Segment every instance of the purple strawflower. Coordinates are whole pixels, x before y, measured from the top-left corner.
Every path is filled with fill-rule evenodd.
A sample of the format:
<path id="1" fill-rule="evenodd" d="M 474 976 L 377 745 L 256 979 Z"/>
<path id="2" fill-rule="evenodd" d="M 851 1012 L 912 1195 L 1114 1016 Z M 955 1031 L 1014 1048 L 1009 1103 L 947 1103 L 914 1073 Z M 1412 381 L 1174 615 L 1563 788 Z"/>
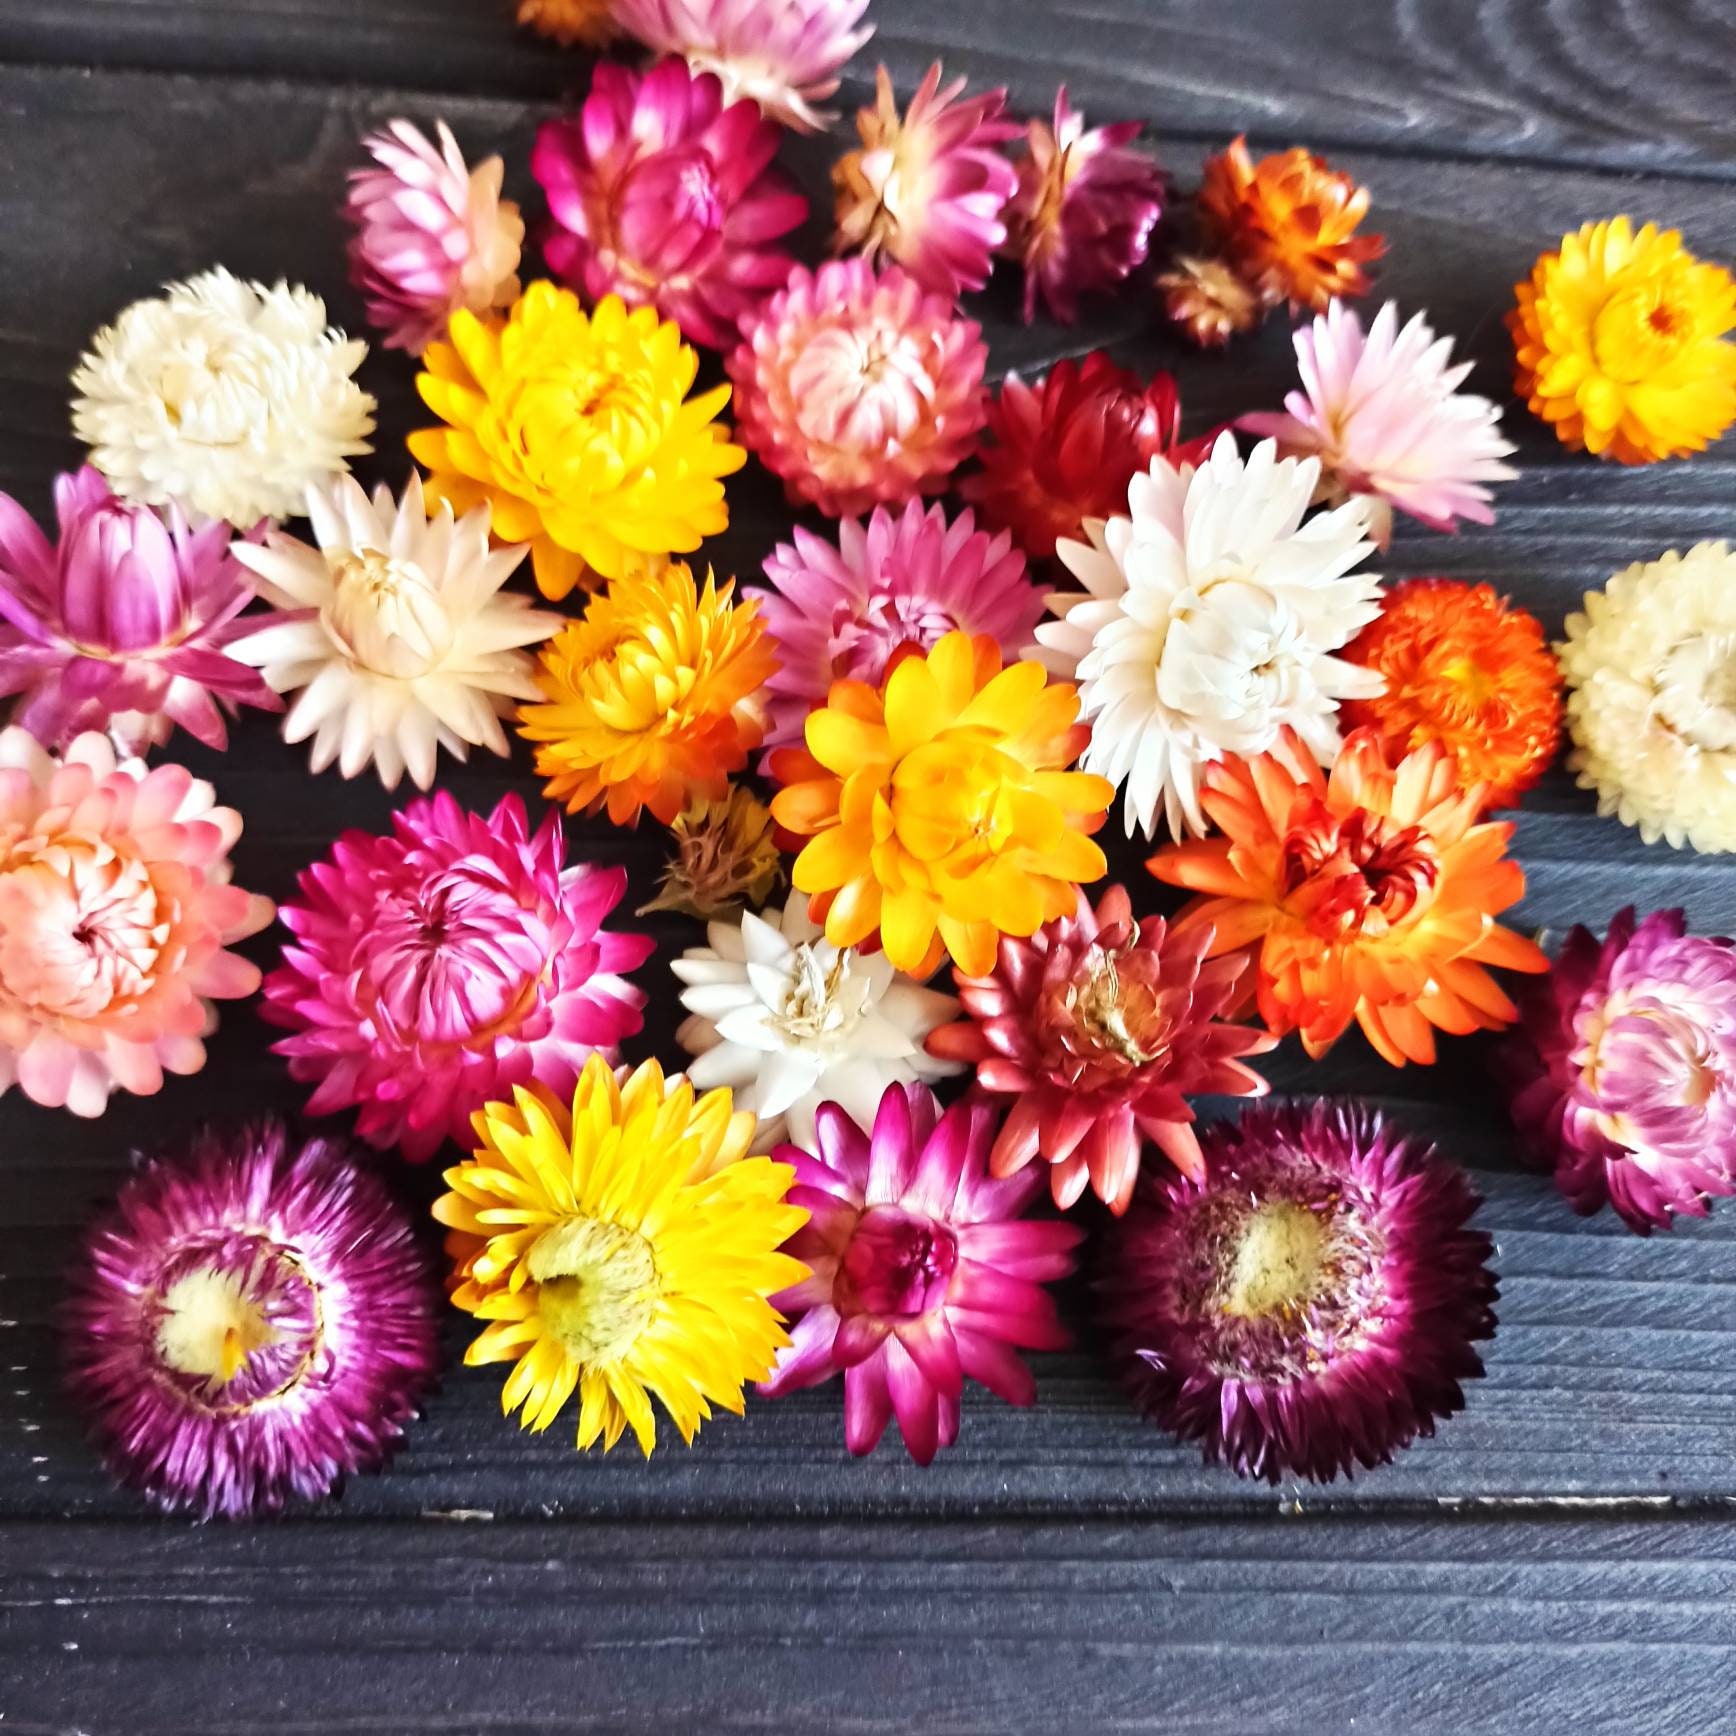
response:
<path id="1" fill-rule="evenodd" d="M 1736 1193 L 1736 951 L 1729 940 L 1687 935 L 1681 909 L 1656 912 L 1639 922 L 1631 906 L 1616 915 L 1603 942 L 1581 925 L 1570 930 L 1549 976 L 1532 986 L 1507 1054 L 1514 1067 L 1513 1117 L 1528 1142 L 1525 1156 L 1554 1173 L 1556 1183 L 1578 1212 L 1589 1215 L 1608 1203 L 1637 1234 L 1668 1227 L 1675 1215 L 1705 1216 L 1709 1197 Z"/>
<path id="2" fill-rule="evenodd" d="M 205 1127 L 177 1154 L 146 1160 L 123 1186 L 113 1208 L 88 1231 L 65 1317 L 67 1379 L 71 1397 L 89 1416 L 111 1472 L 164 1509 L 230 1518 L 280 1510 L 288 1499 L 321 1497 L 349 1472 L 376 1467 L 395 1444 L 436 1368 L 438 1300 L 430 1262 L 418 1245 L 409 1221 L 353 1149 L 333 1140 L 296 1141 L 280 1121 L 266 1120 L 235 1132 Z"/>
<path id="3" fill-rule="evenodd" d="M 225 714 L 245 704 L 279 712 L 283 703 L 256 672 L 228 656 L 227 646 L 249 629 L 238 617 L 255 593 L 247 572 L 230 552 L 231 527 L 218 521 L 193 530 L 175 506 L 160 513 L 116 498 L 99 472 L 89 467 L 56 479 L 59 545 L 52 545 L 14 499 L 0 493 L 0 696 L 22 695 L 14 720 L 53 748 L 88 730 L 107 731 L 131 754 L 166 740 L 177 722 L 208 747 L 226 746 Z"/>
<path id="4" fill-rule="evenodd" d="M 1462 1173 L 1361 1105 L 1318 1100 L 1304 1105 L 1261 1105 L 1201 1131 L 1203 1176 L 1167 1171 L 1144 1182 L 1131 1213 L 1113 1232 L 1102 1280 L 1106 1316 L 1134 1398 L 1153 1419 L 1245 1477 L 1330 1479 L 1389 1461 L 1395 1451 L 1464 1406 L 1461 1382 L 1484 1372 L 1473 1342 L 1493 1336 L 1496 1292 L 1489 1235 L 1466 1226 L 1480 1200 Z"/>

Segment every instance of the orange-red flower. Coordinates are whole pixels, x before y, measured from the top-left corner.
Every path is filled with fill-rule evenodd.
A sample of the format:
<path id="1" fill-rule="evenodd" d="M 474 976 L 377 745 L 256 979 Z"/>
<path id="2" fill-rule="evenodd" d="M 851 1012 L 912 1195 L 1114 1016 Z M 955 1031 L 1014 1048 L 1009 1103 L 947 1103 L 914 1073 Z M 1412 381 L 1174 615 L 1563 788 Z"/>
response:
<path id="1" fill-rule="evenodd" d="M 1164 847 L 1148 863 L 1159 879 L 1201 893 L 1183 912 L 1176 926 L 1212 925 L 1210 956 L 1246 948 L 1256 961 L 1259 1014 L 1275 1034 L 1298 1030 L 1310 1056 L 1321 1056 L 1355 1019 L 1381 1056 L 1393 1064 L 1434 1061 L 1434 1028 L 1458 1034 L 1510 1025 L 1518 1013 L 1488 967 L 1542 973 L 1548 962 L 1536 944 L 1498 925 L 1495 918 L 1524 896 L 1524 872 L 1504 854 L 1512 826 L 1478 821 L 1484 792 L 1459 786 L 1444 746 L 1431 741 L 1391 767 L 1373 730 L 1349 735 L 1328 779 L 1317 767 L 1299 777 L 1276 755 L 1224 760 L 1209 772 L 1201 804 L 1224 836 Z M 1299 741 L 1287 757 L 1304 763 Z"/>

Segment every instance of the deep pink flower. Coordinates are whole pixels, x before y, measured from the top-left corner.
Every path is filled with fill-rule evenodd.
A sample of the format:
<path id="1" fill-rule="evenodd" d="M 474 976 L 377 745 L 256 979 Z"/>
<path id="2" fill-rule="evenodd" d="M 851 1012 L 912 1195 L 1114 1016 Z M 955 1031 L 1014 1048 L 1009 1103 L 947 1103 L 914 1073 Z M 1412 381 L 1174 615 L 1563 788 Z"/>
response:
<path id="1" fill-rule="evenodd" d="M 173 505 L 164 513 L 120 501 L 97 470 L 88 466 L 54 483 L 59 539 L 52 545 L 13 498 L 0 493 L 0 696 L 22 694 L 13 720 L 52 748 L 87 730 L 108 731 L 132 754 L 166 741 L 177 722 L 208 747 L 226 747 L 226 716 L 246 704 L 277 712 L 283 704 L 255 671 L 229 657 L 227 647 L 251 628 L 238 618 L 255 593 L 247 573 L 229 552 L 233 531 L 223 522 L 193 530 Z"/>
<path id="2" fill-rule="evenodd" d="M 1100 1287 L 1115 1348 L 1136 1401 L 1155 1421 L 1245 1477 L 1331 1479 L 1387 1462 L 1397 1450 L 1464 1406 L 1463 1382 L 1484 1372 L 1473 1342 L 1493 1336 L 1497 1285 L 1490 1268 L 1491 1237 L 1466 1225 L 1480 1201 L 1463 1173 L 1359 1104 L 1316 1100 L 1303 1105 L 1257 1105 L 1202 1132 L 1205 1169 L 1200 1177 L 1171 1172 L 1149 1178 L 1108 1244 Z"/>
<path id="3" fill-rule="evenodd" d="M 836 1103 L 821 1104 L 816 1117 L 817 1153 L 782 1146 L 774 1156 L 797 1167 L 788 1203 L 808 1209 L 811 1218 L 786 1249 L 810 1266 L 811 1277 L 772 1300 L 776 1308 L 802 1313 L 763 1393 L 773 1397 L 844 1374 L 845 1439 L 852 1454 L 871 1452 L 894 1415 L 911 1456 L 922 1465 L 956 1439 L 963 1380 L 969 1376 L 1015 1406 L 1033 1403 L 1036 1385 L 1017 1350 L 1061 1348 L 1068 1339 L 1043 1284 L 1069 1275 L 1081 1232 L 1066 1223 L 1018 1221 L 1039 1188 L 1034 1174 L 997 1182 L 986 1173 L 995 1114 L 979 1097 L 956 1104 L 942 1116 L 934 1096 L 925 1086 L 894 1084 L 882 1096 L 871 1134 L 860 1129 Z"/>
<path id="4" fill-rule="evenodd" d="M 1512 1111 L 1530 1161 L 1548 1169 L 1576 1210 L 1589 1215 L 1607 1203 L 1639 1234 L 1670 1227 L 1675 1215 L 1706 1216 L 1709 1197 L 1736 1194 L 1736 950 L 1729 940 L 1687 935 L 1681 909 L 1656 912 L 1637 923 L 1632 906 L 1616 914 L 1602 943 L 1582 925 L 1571 929 L 1548 976 L 1535 983 L 1522 1001 L 1523 1023 L 1509 1040 L 1508 1057 L 1515 1071 Z"/>
<path id="5" fill-rule="evenodd" d="M 290 1498 L 317 1499 L 350 1473 L 376 1467 L 396 1443 L 437 1368 L 439 1303 L 432 1270 L 407 1218 L 356 1152 L 332 1140 L 294 1141 L 280 1121 L 268 1120 L 232 1133 L 202 1128 L 183 1151 L 145 1162 L 123 1186 L 114 1206 L 87 1232 L 64 1319 L 66 1377 L 71 1398 L 89 1417 L 112 1474 L 166 1510 L 232 1518 L 281 1509 Z"/>
<path id="6" fill-rule="evenodd" d="M 773 164 L 781 130 L 746 99 L 725 105 L 722 83 L 712 73 L 692 74 L 681 60 L 668 58 L 643 75 L 606 61 L 595 67 L 590 93 L 577 116 L 544 122 L 531 155 L 531 170 L 545 192 L 554 224 L 543 247 L 551 270 L 593 301 L 613 291 L 630 305 L 654 304 L 691 342 L 722 349 L 736 342 L 740 327 L 787 278 L 793 259 L 772 244 L 805 220 L 807 200 Z"/>
<path id="7" fill-rule="evenodd" d="M 764 563 L 772 589 L 749 591 L 761 601 L 761 617 L 778 648 L 781 665 L 765 687 L 770 717 L 766 738 L 767 751 L 800 742 L 807 713 L 823 702 L 833 680 L 847 678 L 878 687 L 894 654 L 909 645 L 926 652 L 953 629 L 994 637 L 1009 664 L 1031 647 L 1044 596 L 1030 581 L 1024 559 L 1004 532 L 997 537 L 978 529 L 968 509 L 949 522 L 943 507 L 910 501 L 898 515 L 877 507 L 865 525 L 854 518 L 840 522 L 836 545 L 798 526 Z"/>
<path id="8" fill-rule="evenodd" d="M 587 1058 L 640 1030 L 644 994 L 623 980 L 653 949 L 650 937 L 604 931 L 600 923 L 626 891 L 626 870 L 563 865 L 563 825 L 553 809 L 532 835 L 521 798 L 508 795 L 487 818 L 462 809 L 443 791 L 395 815 L 390 836 L 350 831 L 298 878 L 300 897 L 279 912 L 294 939 L 265 983 L 263 1015 L 295 1033 L 274 1045 L 298 1081 L 318 1085 L 307 1105 L 313 1115 L 358 1105 L 357 1133 L 378 1147 L 397 1145 L 413 1162 L 428 1158 L 445 1138 L 467 1142 L 472 1112 L 532 1081 L 559 1094 L 570 1093 Z"/>

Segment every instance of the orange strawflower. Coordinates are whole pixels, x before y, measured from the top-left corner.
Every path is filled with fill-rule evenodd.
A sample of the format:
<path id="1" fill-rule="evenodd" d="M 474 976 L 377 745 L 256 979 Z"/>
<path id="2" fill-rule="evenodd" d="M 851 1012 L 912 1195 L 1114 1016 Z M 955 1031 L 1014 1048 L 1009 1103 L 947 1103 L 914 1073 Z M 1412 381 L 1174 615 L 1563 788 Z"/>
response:
<path id="1" fill-rule="evenodd" d="M 1432 740 L 1446 746 L 1461 785 L 1485 784 L 1487 808 L 1510 806 L 1543 775 L 1557 750 L 1562 710 L 1560 670 L 1535 617 L 1506 603 L 1490 586 L 1424 577 L 1393 586 L 1386 593 L 1381 614 L 1341 653 L 1347 661 L 1378 671 L 1386 680 L 1385 692 L 1373 698 L 1341 701 L 1340 716 L 1343 728 L 1372 727 L 1392 761 Z"/>
<path id="2" fill-rule="evenodd" d="M 1333 299 L 1364 294 L 1372 283 L 1364 267 L 1385 253 L 1383 236 L 1356 232 L 1368 210 L 1370 193 L 1352 178 L 1301 147 L 1253 161 L 1241 136 L 1225 150 L 1206 160 L 1197 206 L 1206 236 L 1271 305 L 1287 299 L 1293 307 L 1323 312 Z"/>
<path id="3" fill-rule="evenodd" d="M 756 695 L 778 665 L 753 600 L 732 605 L 733 580 L 718 587 L 709 573 L 701 593 L 688 566 L 675 562 L 653 577 L 617 579 L 605 593 L 592 597 L 582 618 L 567 626 L 541 649 L 535 678 L 546 702 L 520 706 L 519 732 L 536 746 L 536 770 L 549 779 L 544 793 L 573 812 L 605 808 L 614 824 L 633 825 L 643 806 L 667 826 L 693 796 L 723 800 L 731 774 L 741 769 L 763 736 L 763 716 Z"/>
<path id="4" fill-rule="evenodd" d="M 893 967 L 926 977 L 949 952 L 961 970 L 980 977 L 994 968 L 1000 934 L 1028 937 L 1047 921 L 1076 910 L 1078 886 L 1106 873 L 1105 855 L 1089 836 L 1103 821 L 1114 787 L 1101 777 L 1067 770 L 1089 739 L 1074 686 L 1048 683 L 1041 665 L 1020 661 L 1005 669 L 995 640 L 952 631 L 927 652 L 904 655 L 876 689 L 854 679 L 833 682 L 826 704 L 806 719 L 806 748 L 785 748 L 772 755 L 771 770 L 784 786 L 771 805 L 775 821 L 806 842 L 791 871 L 794 888 L 810 894 L 810 914 L 839 948 L 878 939 Z"/>
<path id="5" fill-rule="evenodd" d="M 1246 949 L 1256 964 L 1258 1012 L 1274 1034 L 1298 1030 L 1309 1055 L 1318 1059 L 1355 1020 L 1389 1063 L 1433 1062 L 1435 1027 L 1456 1034 L 1510 1025 L 1518 1013 L 1487 967 L 1543 973 L 1548 960 L 1534 943 L 1498 925 L 1494 918 L 1524 896 L 1524 872 L 1504 854 L 1512 826 L 1478 821 L 1483 791 L 1459 786 L 1445 748 L 1433 741 L 1391 767 L 1373 730 L 1348 736 L 1328 778 L 1316 767 L 1299 777 L 1277 755 L 1226 759 L 1210 769 L 1202 796 L 1202 807 L 1225 836 L 1166 846 L 1148 862 L 1158 879 L 1202 894 L 1184 908 L 1176 927 L 1211 926 L 1210 957 Z M 1302 764 L 1306 750 L 1293 739 L 1289 757 Z"/>
<path id="6" fill-rule="evenodd" d="M 518 23 L 564 46 L 598 46 L 613 37 L 617 31 L 612 0 L 518 0 L 516 14 Z"/>

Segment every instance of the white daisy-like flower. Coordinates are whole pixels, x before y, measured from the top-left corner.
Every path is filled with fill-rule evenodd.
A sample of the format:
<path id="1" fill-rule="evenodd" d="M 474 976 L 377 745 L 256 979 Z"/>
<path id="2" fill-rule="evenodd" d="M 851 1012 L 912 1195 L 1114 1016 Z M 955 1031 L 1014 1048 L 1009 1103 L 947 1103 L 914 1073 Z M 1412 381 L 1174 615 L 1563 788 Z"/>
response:
<path id="1" fill-rule="evenodd" d="M 73 429 L 118 496 L 136 503 L 161 506 L 171 502 L 242 528 L 296 514 L 309 487 L 347 471 L 349 457 L 369 452 L 376 402 L 352 378 L 368 347 L 327 324 L 324 301 L 303 287 L 245 282 L 219 267 L 128 306 L 114 323 L 99 331 L 73 374 Z"/>
<path id="2" fill-rule="evenodd" d="M 1243 463 L 1232 435 L 1224 433 L 1202 465 L 1176 467 L 1159 457 L 1129 484 L 1129 515 L 1084 522 L 1088 542 L 1061 539 L 1056 553 L 1086 589 L 1050 595 L 1047 606 L 1060 618 L 1036 628 L 1042 661 L 1080 687 L 1082 720 L 1091 722 L 1093 738 L 1079 766 L 1125 786 L 1126 831 L 1154 836 L 1160 807 L 1174 836 L 1208 830 L 1198 797 L 1203 768 L 1228 754 L 1248 756 L 1281 749 L 1281 731 L 1288 725 L 1323 765 L 1331 762 L 1339 742 L 1337 702 L 1381 693 L 1383 678 L 1332 655 L 1380 612 L 1378 575 L 1354 570 L 1370 552 L 1368 503 L 1362 496 L 1308 518 L 1320 471 L 1318 460 L 1278 459 L 1274 441 L 1262 441 Z"/>
<path id="3" fill-rule="evenodd" d="M 761 1120 L 756 1150 L 784 1137 L 812 1150 L 817 1107 L 836 1100 L 861 1126 L 871 1125 L 882 1094 L 892 1083 L 933 1080 L 959 1071 L 958 1064 L 928 1056 L 924 1044 L 929 1031 L 958 1017 L 958 1001 L 896 972 L 882 954 L 835 947 L 807 916 L 807 895 L 792 894 L 781 911 L 708 924 L 708 947 L 691 949 L 672 963 L 689 1016 L 677 1029 L 677 1040 L 694 1059 L 687 1072 L 696 1089 L 730 1086 L 738 1109 L 752 1109 Z"/>
<path id="4" fill-rule="evenodd" d="M 1643 839 L 1714 854 L 1736 850 L 1736 557 L 1724 542 L 1702 542 L 1683 555 L 1674 550 L 1649 563 L 1635 563 L 1584 597 L 1584 612 L 1571 614 L 1556 652 L 1569 689 L 1565 712 L 1575 746 L 1567 762 L 1582 787 L 1597 792 L 1599 813 L 1638 828 Z"/>
<path id="5" fill-rule="evenodd" d="M 456 520 L 448 503 L 429 518 L 420 477 L 414 474 L 399 501 L 382 485 L 371 500 L 349 476 L 308 492 L 305 506 L 318 547 L 274 530 L 262 546 L 237 541 L 233 551 L 255 574 L 261 595 L 282 612 L 228 648 L 230 656 L 261 670 L 268 685 L 279 693 L 299 692 L 282 730 L 289 743 L 312 737 L 311 767 L 316 773 L 336 760 L 343 776 L 352 778 L 373 761 L 386 788 L 395 787 L 406 767 L 418 788 L 430 787 L 439 747 L 464 760 L 471 744 L 505 756 L 509 746 L 499 720 L 520 700 L 540 697 L 525 647 L 547 638 L 564 624 L 561 616 L 533 608 L 524 596 L 499 594 L 526 552 L 523 547 L 490 548 L 490 511 L 484 504 Z"/>

